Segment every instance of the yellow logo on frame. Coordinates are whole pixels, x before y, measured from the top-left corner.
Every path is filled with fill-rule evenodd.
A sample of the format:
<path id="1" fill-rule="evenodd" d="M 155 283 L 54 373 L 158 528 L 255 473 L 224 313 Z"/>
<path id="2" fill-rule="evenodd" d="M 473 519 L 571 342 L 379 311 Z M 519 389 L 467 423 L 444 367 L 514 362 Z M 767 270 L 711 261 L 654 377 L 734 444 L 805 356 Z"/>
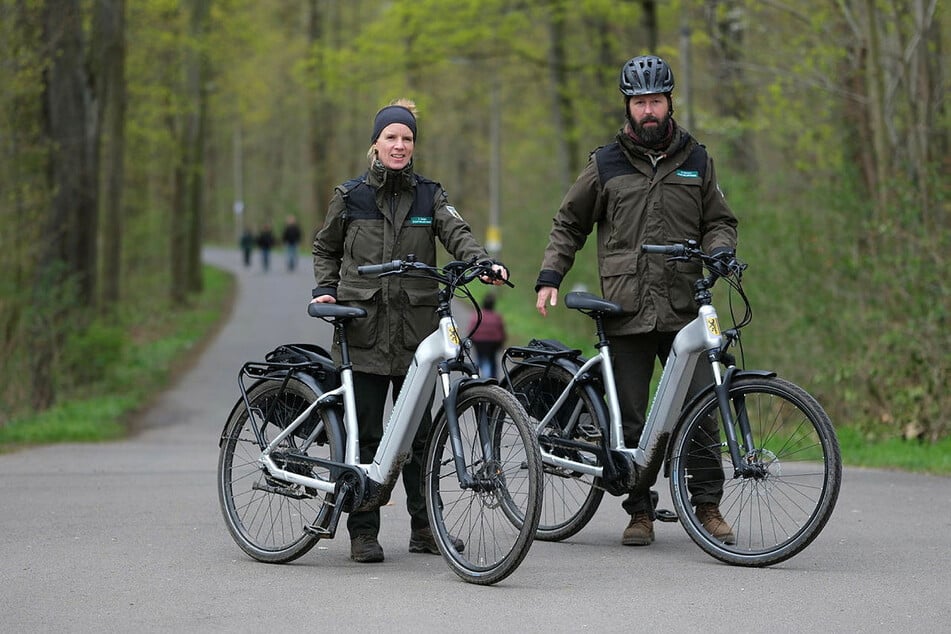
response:
<path id="1" fill-rule="evenodd" d="M 721 335 L 719 328 L 718 321 L 716 317 L 707 318 L 707 327 L 709 332 L 714 335 Z"/>
<path id="2" fill-rule="evenodd" d="M 460 342 L 457 331 L 455 327 L 450 327 L 448 331 L 449 338 L 452 344 L 458 345 Z"/>

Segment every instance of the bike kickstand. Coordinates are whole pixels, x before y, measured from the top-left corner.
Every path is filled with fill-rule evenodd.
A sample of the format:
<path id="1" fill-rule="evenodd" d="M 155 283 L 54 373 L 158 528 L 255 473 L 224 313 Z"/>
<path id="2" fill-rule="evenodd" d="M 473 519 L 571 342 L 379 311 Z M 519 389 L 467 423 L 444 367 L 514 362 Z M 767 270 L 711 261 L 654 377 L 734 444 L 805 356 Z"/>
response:
<path id="1" fill-rule="evenodd" d="M 333 506 L 330 516 L 322 525 L 318 523 L 320 518 L 315 518 L 314 523 L 304 527 L 304 531 L 314 535 L 319 538 L 332 539 L 334 538 L 339 521 L 345 507 L 353 494 L 353 487 L 347 482 L 341 482 L 337 489 Z"/>

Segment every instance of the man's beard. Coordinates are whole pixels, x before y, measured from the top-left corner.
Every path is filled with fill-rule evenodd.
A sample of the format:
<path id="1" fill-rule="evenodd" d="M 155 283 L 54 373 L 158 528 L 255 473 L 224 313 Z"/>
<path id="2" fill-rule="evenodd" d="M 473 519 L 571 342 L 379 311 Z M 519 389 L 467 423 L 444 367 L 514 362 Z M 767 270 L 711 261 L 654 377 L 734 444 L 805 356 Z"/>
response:
<path id="1" fill-rule="evenodd" d="M 668 136 L 669 130 L 670 115 L 668 113 L 662 120 L 650 115 L 644 118 L 640 124 L 632 120 L 631 122 L 633 131 L 637 138 L 647 147 L 655 148 L 661 144 Z M 642 124 L 650 121 L 657 122 L 657 125 L 645 127 Z"/>

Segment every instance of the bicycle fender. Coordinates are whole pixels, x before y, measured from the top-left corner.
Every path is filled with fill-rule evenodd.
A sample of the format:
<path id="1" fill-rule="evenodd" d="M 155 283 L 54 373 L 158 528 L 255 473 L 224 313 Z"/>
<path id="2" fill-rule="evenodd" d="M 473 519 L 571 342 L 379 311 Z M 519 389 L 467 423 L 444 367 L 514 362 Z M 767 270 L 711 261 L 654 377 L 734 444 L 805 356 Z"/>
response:
<path id="1" fill-rule="evenodd" d="M 516 363 L 514 369 L 505 371 L 505 380 L 501 383 L 507 390 L 511 392 L 514 381 L 521 373 L 532 367 L 541 367 L 549 365 L 554 365 L 564 370 L 574 376 L 581 366 L 575 358 L 557 357 L 553 358 L 545 355 L 538 355 L 536 356 L 528 357 Z M 585 381 L 584 385 L 590 384 L 590 381 Z"/>
<path id="2" fill-rule="evenodd" d="M 727 392 L 735 379 L 753 376 L 763 378 L 776 377 L 776 371 L 760 370 L 740 369 L 733 367 L 729 367 L 724 375 L 722 385 L 726 386 Z M 715 393 L 716 387 L 714 384 L 710 384 L 696 394 L 686 403 L 682 409 L 678 420 L 671 433 L 670 438 L 675 437 L 679 430 L 685 422 L 686 413 L 690 411 L 696 403 L 705 398 L 711 393 Z M 665 451 L 665 464 L 664 469 L 665 477 L 669 477 L 669 466 L 672 447 L 672 443 L 668 442 Z"/>
<path id="3" fill-rule="evenodd" d="M 344 451 L 346 433 L 339 412 L 336 408 L 326 408 L 327 425 L 333 425 L 338 433 L 334 434 L 336 440 L 335 455 L 343 455 Z M 301 372 L 295 374 L 295 379 L 300 381 L 306 385 L 318 396 L 324 394 L 326 390 L 321 386 L 315 378 L 308 374 Z M 218 446 L 220 447 L 224 439 L 228 424 L 231 419 L 240 408 L 245 406 L 244 398 L 239 397 L 226 418 L 219 436 Z M 281 371 L 256 380 L 247 388 L 247 392 L 266 382 L 281 379 L 286 375 L 287 371 Z"/>

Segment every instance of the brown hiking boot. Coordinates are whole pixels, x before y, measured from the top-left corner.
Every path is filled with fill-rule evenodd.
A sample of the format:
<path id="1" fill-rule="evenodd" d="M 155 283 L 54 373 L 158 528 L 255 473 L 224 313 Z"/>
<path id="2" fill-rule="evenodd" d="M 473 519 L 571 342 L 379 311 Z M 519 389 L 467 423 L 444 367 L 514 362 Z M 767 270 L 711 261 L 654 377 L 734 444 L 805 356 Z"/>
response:
<path id="1" fill-rule="evenodd" d="M 736 539 L 731 527 L 722 516 L 718 507 L 716 504 L 701 504 L 696 507 L 696 516 L 706 530 L 717 539 L 726 544 L 731 545 L 736 543 Z"/>
<path id="2" fill-rule="evenodd" d="M 409 545 L 409 553 L 419 553 L 440 554 L 439 549 L 434 536 L 430 527 L 426 527 L 421 529 L 412 530 Z M 457 552 L 463 552 L 465 547 L 464 542 L 456 536 L 449 535 L 454 547 Z"/>
<path id="3" fill-rule="evenodd" d="M 637 512 L 631 516 L 630 523 L 624 531 L 622 537 L 622 544 L 632 546 L 643 546 L 651 544 L 654 540 L 653 522 L 648 512 Z"/>
<path id="4" fill-rule="evenodd" d="M 350 556 L 353 561 L 360 563 L 378 563 L 384 561 L 384 555 L 383 550 L 376 537 L 369 535 L 356 535 L 351 538 L 351 552 Z"/>

